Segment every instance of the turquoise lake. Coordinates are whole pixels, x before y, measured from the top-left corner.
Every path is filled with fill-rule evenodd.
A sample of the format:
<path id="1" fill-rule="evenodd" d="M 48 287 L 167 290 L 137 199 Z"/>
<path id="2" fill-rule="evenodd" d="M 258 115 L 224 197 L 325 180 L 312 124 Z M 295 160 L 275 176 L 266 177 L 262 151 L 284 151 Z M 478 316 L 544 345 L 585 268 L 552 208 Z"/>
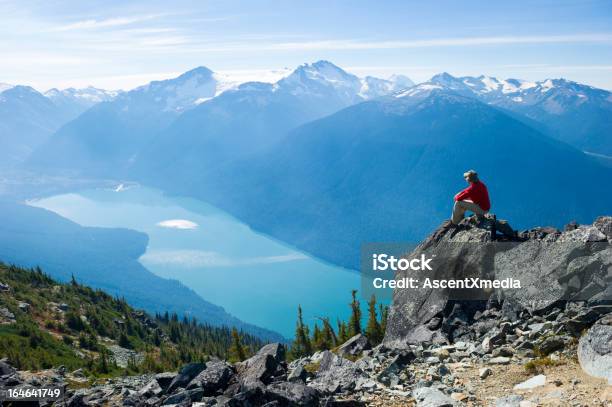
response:
<path id="1" fill-rule="evenodd" d="M 161 191 L 141 186 L 120 187 L 113 189 L 96 189 L 63 194 L 41 199 L 29 201 L 30 205 L 45 208 L 84 226 L 111 227 L 122 227 L 144 232 L 149 236 L 149 244 L 145 253 L 139 261 L 152 272 L 162 277 L 179 280 L 210 302 L 224 307 L 226 311 L 245 321 L 274 330 L 289 338 L 293 337 L 298 304 L 303 307 L 305 321 L 312 325 L 320 317 L 330 317 L 333 323 L 338 318 L 346 319 L 349 313 L 350 291 L 360 287 L 360 279 L 357 273 L 326 263 L 255 231 L 226 213 L 204 202 L 187 198 L 166 196 Z"/>

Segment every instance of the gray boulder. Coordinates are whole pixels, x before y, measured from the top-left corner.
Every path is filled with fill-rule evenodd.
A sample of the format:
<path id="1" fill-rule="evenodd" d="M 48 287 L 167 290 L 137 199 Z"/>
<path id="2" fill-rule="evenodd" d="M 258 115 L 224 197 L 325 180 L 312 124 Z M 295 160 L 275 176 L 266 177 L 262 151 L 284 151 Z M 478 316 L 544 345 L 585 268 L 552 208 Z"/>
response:
<path id="1" fill-rule="evenodd" d="M 357 334 L 348 340 L 343 344 L 339 347 L 337 353 L 341 356 L 351 355 L 352 356 L 357 356 L 361 354 L 365 350 L 372 349 L 368 339 L 365 335 L 361 334 Z"/>
<path id="2" fill-rule="evenodd" d="M 177 373 L 173 372 L 162 372 L 164 373 L 159 373 L 154 376 L 155 379 L 163 390 L 164 392 L 168 389 L 170 385 L 177 375 Z"/>
<path id="3" fill-rule="evenodd" d="M 150 397 L 158 396 L 163 393 L 163 389 L 155 379 L 152 379 L 149 383 L 138 392 L 139 395 L 149 398 Z"/>
<path id="4" fill-rule="evenodd" d="M 270 401 L 265 393 L 265 388 L 259 386 L 246 389 L 233 396 L 232 398 L 221 405 L 229 407 L 245 407 L 266 406 Z M 280 405 L 277 401 L 274 405 Z"/>
<path id="5" fill-rule="evenodd" d="M 433 271 L 428 271 L 427 277 L 434 279 L 453 279 L 486 277 L 486 268 L 482 265 L 491 264 L 489 251 L 483 249 L 486 245 L 481 244 L 490 240 L 489 230 L 468 226 L 453 229 L 449 229 L 443 226 L 437 230 L 415 249 L 407 258 L 417 258 L 423 254 L 428 258 L 433 258 L 432 265 Z M 396 289 L 393 293 L 393 300 L 389 315 L 383 344 L 387 347 L 397 349 L 406 349 L 408 345 L 434 341 L 440 334 L 427 323 L 444 311 L 451 296 L 450 290 L 421 287 L 417 289 Z M 406 270 L 397 272 L 395 279 L 411 278 L 423 281 L 423 271 Z M 486 297 L 483 293 L 473 293 L 472 298 Z"/>
<path id="6" fill-rule="evenodd" d="M 270 383 L 276 375 L 283 374 L 285 369 L 284 365 L 285 347 L 281 344 L 276 343 L 269 344 L 261 348 L 255 355 L 248 359 L 235 365 L 240 381 L 245 390 L 255 387 L 261 387 Z"/>
<path id="7" fill-rule="evenodd" d="M 544 339 L 543 341 L 539 343 L 538 348 L 542 356 L 546 356 L 555 351 L 563 349 L 565 345 L 565 343 L 562 337 L 553 336 Z"/>
<path id="8" fill-rule="evenodd" d="M 257 354 L 261 355 L 266 354 L 270 355 L 275 359 L 277 363 L 281 363 L 285 360 L 286 350 L 285 346 L 280 343 L 271 343 L 262 347 L 257 353 Z"/>
<path id="9" fill-rule="evenodd" d="M 290 381 L 305 382 L 308 376 L 308 373 L 302 364 L 301 364 L 291 371 L 291 372 L 288 376 L 287 380 Z"/>
<path id="10" fill-rule="evenodd" d="M 306 406 L 311 407 L 319 406 L 319 395 L 318 391 L 301 383 L 285 382 L 281 382 L 277 383 L 273 383 L 266 388 L 266 396 L 273 401 L 277 401 L 282 406 Z"/>
<path id="11" fill-rule="evenodd" d="M 190 390 L 184 390 L 172 395 L 165 399 L 162 405 L 173 405 L 180 404 L 184 403 L 190 406 L 192 402 L 196 402 L 201 400 L 203 396 L 203 391 L 200 389 L 192 389 Z"/>
<path id="12" fill-rule="evenodd" d="M 393 378 L 398 376 L 403 369 L 410 363 L 415 359 L 415 355 L 410 351 L 405 351 L 391 358 L 387 365 L 380 371 L 376 378 L 378 381 L 387 385 L 390 385 Z"/>
<path id="13" fill-rule="evenodd" d="M 316 374 L 314 379 L 310 382 L 310 386 L 325 394 L 330 394 L 352 390 L 355 386 L 356 380 L 365 376 L 362 371 L 354 362 L 336 355 L 329 351 L 324 351 L 322 355 L 319 369 Z"/>
<path id="14" fill-rule="evenodd" d="M 421 387 L 416 389 L 413 393 L 413 397 L 415 398 L 417 407 L 454 407 L 463 405 L 463 404 L 454 400 L 439 390 L 434 388 L 426 387 Z"/>
<path id="15" fill-rule="evenodd" d="M 406 349 L 410 344 L 439 343 L 470 333 L 466 329 L 478 315 L 479 307 L 503 307 L 516 317 L 520 312 L 526 311 L 532 314 L 543 313 L 560 301 L 569 300 L 587 301 L 595 305 L 608 303 L 612 298 L 609 271 L 612 267 L 612 249 L 609 234 L 612 224 L 612 217 L 600 218 L 592 225 L 580 225 L 563 232 L 540 229 L 492 240 L 491 231 L 481 225 L 465 220 L 456 228 L 444 225 L 434 232 L 411 253 L 405 258 L 416 258 L 422 255 L 433 259 L 430 264 L 433 269 L 424 276 L 422 271 L 399 271 L 394 278 L 413 278 L 423 282 L 425 276 L 431 280 L 461 280 L 473 278 L 520 281 L 521 288 L 476 288 L 448 289 L 436 288 L 398 289 L 394 291 L 383 344 L 390 349 Z M 461 304 L 461 323 L 457 333 L 457 316 L 452 313 Z M 577 329 L 582 321 L 575 321 Z"/>
<path id="16" fill-rule="evenodd" d="M 182 367 L 178 374 L 172 381 L 168 387 L 166 393 L 172 393 L 176 389 L 180 387 L 186 387 L 199 373 L 205 369 L 206 365 L 203 363 L 191 363 Z"/>
<path id="17" fill-rule="evenodd" d="M 516 390 L 529 390 L 533 389 L 537 387 L 544 386 L 546 383 L 547 377 L 542 374 L 531 377 L 530 379 L 529 379 L 520 383 L 516 384 L 513 389 Z"/>
<path id="18" fill-rule="evenodd" d="M 206 363 L 206 368 L 202 371 L 187 385 L 186 389 L 190 390 L 196 388 L 203 390 L 203 394 L 207 397 L 215 395 L 227 386 L 234 373 L 232 367 L 224 361 L 217 360 Z"/>
<path id="19" fill-rule="evenodd" d="M 16 373 L 16 369 L 11 366 L 8 362 L 7 359 L 3 359 L 1 360 L 0 361 L 0 376 L 7 376 Z"/>
<path id="20" fill-rule="evenodd" d="M 612 314 L 610 314 L 591 327 L 584 336 L 580 339 L 578 347 L 578 356 L 580 364 L 583 370 L 590 375 L 597 377 L 608 379 L 608 384 L 612 385 Z"/>

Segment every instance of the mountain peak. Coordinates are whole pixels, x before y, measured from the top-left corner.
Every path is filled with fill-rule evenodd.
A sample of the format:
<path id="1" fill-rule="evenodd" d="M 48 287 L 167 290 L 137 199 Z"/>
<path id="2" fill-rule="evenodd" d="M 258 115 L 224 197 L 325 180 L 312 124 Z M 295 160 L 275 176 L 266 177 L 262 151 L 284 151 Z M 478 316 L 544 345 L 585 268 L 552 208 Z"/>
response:
<path id="1" fill-rule="evenodd" d="M 430 82 L 447 81 L 456 80 L 458 79 L 447 72 L 443 72 L 433 76 L 430 80 Z"/>
<path id="2" fill-rule="evenodd" d="M 199 78 L 207 80 L 211 79 L 213 75 L 213 71 L 208 68 L 203 66 L 200 66 L 185 72 L 176 78 L 174 80 L 188 80 L 192 78 Z"/>
<path id="3" fill-rule="evenodd" d="M 311 79 L 328 82 L 342 80 L 350 80 L 357 79 L 357 77 L 345 71 L 336 65 L 326 60 L 320 60 L 310 64 L 306 63 L 299 66 L 289 77 L 295 75 L 299 76 L 304 75 L 309 79 Z"/>
<path id="4" fill-rule="evenodd" d="M 447 87 L 451 89 L 455 89 L 464 87 L 465 85 L 460 78 L 455 77 L 447 72 L 445 72 L 435 75 L 430 79 L 429 83 L 439 85 L 443 87 Z"/>
<path id="5" fill-rule="evenodd" d="M 277 82 L 275 86 L 275 90 L 283 90 L 295 95 L 300 95 L 309 94 L 318 97 L 339 97 L 345 100 L 344 104 L 349 104 L 354 103 L 360 99 L 358 94 L 362 86 L 361 80 L 356 76 L 348 73 L 339 67 L 328 61 L 321 60 L 314 63 L 305 63 L 296 68 L 291 74 Z"/>
<path id="6" fill-rule="evenodd" d="M 24 85 L 15 85 L 17 86 L 12 86 L 4 90 L 4 93 L 8 93 L 10 92 L 11 94 L 19 96 L 19 97 L 27 95 L 38 95 L 42 96 L 40 93 L 30 86 Z"/>
<path id="7" fill-rule="evenodd" d="M 327 60 L 320 60 L 313 63 L 312 62 L 312 66 L 319 68 L 321 68 L 332 67 L 336 69 L 341 70 L 338 66 Z"/>

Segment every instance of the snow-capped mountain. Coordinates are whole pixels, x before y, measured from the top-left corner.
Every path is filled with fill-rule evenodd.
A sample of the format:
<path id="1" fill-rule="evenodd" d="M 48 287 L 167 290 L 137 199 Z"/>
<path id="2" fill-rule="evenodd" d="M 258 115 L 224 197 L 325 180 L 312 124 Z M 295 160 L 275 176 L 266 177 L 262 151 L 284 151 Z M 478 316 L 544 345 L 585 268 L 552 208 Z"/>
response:
<path id="1" fill-rule="evenodd" d="M 153 82 L 127 92 L 120 93 L 108 103 L 98 103 L 58 130 L 32 160 L 38 164 L 64 167 L 69 164 L 71 168 L 86 168 L 92 174 L 102 173 L 110 169 L 119 170 L 130 164 L 138 152 L 180 115 L 215 97 L 227 89 L 237 86 L 233 83 L 224 82 L 206 67 L 198 67 L 175 78 Z"/>
<path id="2" fill-rule="evenodd" d="M 344 101 L 347 105 L 361 101 L 358 95 L 362 85 L 360 80 L 357 76 L 350 74 L 333 64 L 327 61 L 319 61 L 312 64 L 304 64 L 300 66 L 287 77 L 277 82 L 273 91 L 283 91 L 288 92 L 298 97 L 303 95 L 324 97 L 327 94 L 332 93 L 338 98 Z"/>
<path id="3" fill-rule="evenodd" d="M 285 78 L 276 83 L 275 91 L 281 89 L 296 95 L 307 93 L 316 96 L 324 96 L 330 92 L 344 101 L 347 106 L 366 100 L 383 96 L 414 85 L 410 79 L 402 75 L 394 75 L 388 79 L 383 79 L 371 76 L 361 78 L 346 71 L 328 61 L 322 60 L 311 64 L 303 64 Z"/>
<path id="4" fill-rule="evenodd" d="M 328 115 L 353 104 L 384 95 L 412 83 L 400 75 L 387 80 L 369 77 L 363 79 L 349 73 L 327 61 L 319 61 L 311 64 L 303 64 L 290 73 L 278 71 L 274 76 L 282 78 L 273 83 L 262 82 L 273 75 L 262 75 L 262 81 L 241 83 L 230 75 L 215 73 L 206 67 L 198 67 L 172 79 L 153 82 L 130 91 L 118 94 L 111 102 L 97 104 L 58 131 L 45 147 L 44 157 L 38 157 L 38 162 L 53 161 L 62 165 L 77 165 L 90 170 L 97 167 L 102 171 L 110 165 L 113 169 L 130 168 L 137 157 L 153 157 L 152 162 L 166 163 L 170 152 L 183 157 L 194 153 L 194 160 L 216 151 L 219 159 L 223 153 L 244 153 L 274 142 L 287 131 L 300 124 Z M 79 158 L 68 160 L 61 158 L 67 156 Z"/>
<path id="5" fill-rule="evenodd" d="M 85 88 L 69 88 L 61 90 L 54 88 L 47 91 L 43 94 L 48 98 L 57 106 L 66 112 L 67 116 L 67 121 L 72 120 L 85 111 L 98 103 L 112 101 L 121 91 L 109 91 L 89 86 Z"/>
<path id="6" fill-rule="evenodd" d="M 179 117 L 153 140 L 150 146 L 138 156 L 135 168 L 142 174 L 157 174 L 154 183 L 161 178 L 174 179 L 187 176 L 182 170 L 201 174 L 232 159 L 273 145 L 286 136 L 287 132 L 301 124 L 321 118 L 349 106 L 387 94 L 411 82 L 407 78 L 398 76 L 390 80 L 371 78 L 360 78 L 327 61 L 301 65 L 288 75 L 274 83 L 248 82 L 227 91 Z M 173 165 L 180 160 L 184 165 Z"/>
<path id="7" fill-rule="evenodd" d="M 447 73 L 434 75 L 431 80 L 395 94 L 396 97 L 422 97 L 436 89 L 447 89 L 464 96 L 475 98 L 488 104 L 501 108 L 518 115 L 526 120 L 539 123 L 547 134 L 589 152 L 612 155 L 612 92 L 563 79 L 549 79 L 533 82 L 516 79 L 500 79 L 488 76 L 470 77 L 455 77 Z"/>
<path id="8" fill-rule="evenodd" d="M 414 84 L 408 77 L 401 75 L 393 75 L 388 79 L 383 79 L 371 76 L 367 76 L 361 79 L 362 85 L 359 93 L 361 97 L 367 100 L 383 96 L 414 86 Z"/>
<path id="9" fill-rule="evenodd" d="M 135 89 L 122 95 L 119 99 L 127 103 L 134 101 L 141 101 L 146 98 L 155 104 L 165 112 L 180 113 L 195 107 L 200 104 L 218 95 L 228 89 L 235 88 L 238 84 L 221 75 L 217 74 L 205 67 L 197 67 L 175 78 L 161 81 L 154 81 L 148 84 Z"/>
<path id="10" fill-rule="evenodd" d="M 551 114 L 561 114 L 568 109 L 589 102 L 599 103 L 612 101 L 610 92 L 563 79 L 549 79 L 533 82 L 517 79 L 499 79 L 489 76 L 469 77 L 454 77 L 447 73 L 442 73 L 431 78 L 430 82 L 467 95 L 475 95 L 491 104 L 503 106 L 522 105 L 534 105 L 542 102 L 556 99 L 557 103 L 547 103 L 543 108 Z M 564 100 L 558 100 L 559 96 Z"/>
<path id="11" fill-rule="evenodd" d="M 114 99 L 122 91 L 112 91 L 96 88 L 90 85 L 89 87 L 77 89 L 78 88 L 69 88 L 61 90 L 55 88 L 51 89 L 44 93 L 45 96 L 49 98 L 57 104 L 65 103 L 68 101 L 80 104 L 84 106 L 89 107 L 101 102 L 106 102 Z"/>

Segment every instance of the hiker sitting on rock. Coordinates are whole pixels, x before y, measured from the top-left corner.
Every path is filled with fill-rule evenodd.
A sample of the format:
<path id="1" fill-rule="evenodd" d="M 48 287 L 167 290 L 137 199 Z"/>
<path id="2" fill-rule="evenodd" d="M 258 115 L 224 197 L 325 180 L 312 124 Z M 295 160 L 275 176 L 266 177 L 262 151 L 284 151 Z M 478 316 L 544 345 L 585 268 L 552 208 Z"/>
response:
<path id="1" fill-rule="evenodd" d="M 455 201 L 451 218 L 452 224 L 457 225 L 463 218 L 466 211 L 470 211 L 477 215 L 480 220 L 490 209 L 490 202 L 487 187 L 479 180 L 478 175 L 475 170 L 469 170 L 463 174 L 465 179 L 470 184 L 467 188 L 458 193 L 454 197 Z"/>

